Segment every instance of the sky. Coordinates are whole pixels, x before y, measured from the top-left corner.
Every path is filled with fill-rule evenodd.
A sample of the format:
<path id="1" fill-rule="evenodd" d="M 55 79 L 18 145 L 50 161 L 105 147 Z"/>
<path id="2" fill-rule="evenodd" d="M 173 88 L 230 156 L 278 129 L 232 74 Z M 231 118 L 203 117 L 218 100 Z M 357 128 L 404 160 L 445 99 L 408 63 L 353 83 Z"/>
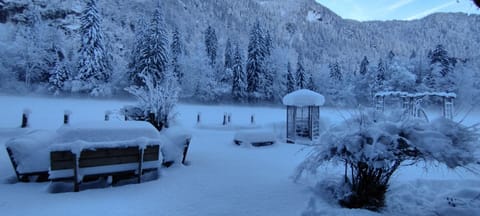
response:
<path id="1" fill-rule="evenodd" d="M 325 6 L 340 16 L 347 19 L 352 19 L 361 21 L 380 20 L 412 20 L 421 18 L 436 12 L 462 12 L 470 14 L 480 14 L 480 9 L 477 8 L 471 0 L 315 0 Z"/>

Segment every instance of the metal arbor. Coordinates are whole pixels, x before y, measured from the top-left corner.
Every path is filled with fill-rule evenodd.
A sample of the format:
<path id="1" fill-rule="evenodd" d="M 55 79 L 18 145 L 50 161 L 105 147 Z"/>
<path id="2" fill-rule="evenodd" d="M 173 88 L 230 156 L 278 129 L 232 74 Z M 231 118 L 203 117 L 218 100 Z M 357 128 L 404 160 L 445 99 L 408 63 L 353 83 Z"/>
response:
<path id="1" fill-rule="evenodd" d="M 454 100 L 456 97 L 456 93 L 436 92 L 410 93 L 406 92 L 396 91 L 389 91 L 385 92 L 380 92 L 375 94 L 375 110 L 379 112 L 384 112 L 385 106 L 385 97 L 388 96 L 398 97 L 402 98 L 402 107 L 405 113 L 408 117 L 417 118 L 424 118 L 428 120 L 425 112 L 421 106 L 421 102 L 425 96 L 434 96 L 442 98 L 442 117 L 449 119 L 453 119 L 454 107 Z"/>

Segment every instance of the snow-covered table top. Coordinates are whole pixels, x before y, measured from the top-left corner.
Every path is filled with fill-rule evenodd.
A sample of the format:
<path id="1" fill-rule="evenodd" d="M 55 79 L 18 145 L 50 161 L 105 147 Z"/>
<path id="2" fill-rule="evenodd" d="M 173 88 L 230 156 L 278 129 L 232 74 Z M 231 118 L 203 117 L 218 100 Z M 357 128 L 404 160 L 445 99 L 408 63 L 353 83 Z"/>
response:
<path id="1" fill-rule="evenodd" d="M 276 140 L 275 134 L 271 131 L 267 130 L 243 130 L 245 131 L 240 131 L 235 134 L 234 137 L 234 141 L 237 142 L 247 144 L 266 143 L 271 143 L 273 144 Z"/>
<path id="2" fill-rule="evenodd" d="M 282 101 L 284 105 L 289 106 L 296 106 L 300 107 L 309 106 L 323 106 L 325 102 L 324 96 L 316 92 L 306 89 L 301 89 L 296 91 L 295 91 L 288 94 L 284 96 Z"/>

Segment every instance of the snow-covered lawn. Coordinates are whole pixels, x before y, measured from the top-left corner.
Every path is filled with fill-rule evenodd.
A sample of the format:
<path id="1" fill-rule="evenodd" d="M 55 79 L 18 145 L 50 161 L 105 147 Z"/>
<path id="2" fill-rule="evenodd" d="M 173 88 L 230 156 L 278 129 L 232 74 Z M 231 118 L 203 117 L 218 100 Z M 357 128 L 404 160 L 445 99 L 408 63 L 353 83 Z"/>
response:
<path id="1" fill-rule="evenodd" d="M 238 146 L 233 144 L 234 134 L 241 128 L 260 128 L 272 131 L 279 136 L 284 132 L 285 110 L 281 107 L 213 106 L 182 104 L 178 107 L 177 125 L 192 133 L 192 138 L 187 158 L 189 166 L 176 165 L 167 169 L 163 168 L 159 179 L 138 184 L 131 184 L 113 187 L 84 190 L 78 193 L 49 193 L 52 185 L 48 183 L 20 183 L 15 181 L 15 175 L 4 147 L 4 142 L 8 139 L 22 133 L 23 129 L 14 129 L 20 125 L 22 110 L 28 107 L 31 111 L 31 128 L 57 129 L 63 122 L 63 112 L 67 109 L 72 111 L 71 122 L 102 120 L 106 110 L 118 111 L 122 107 L 135 101 L 61 99 L 26 97 L 0 96 L 0 211 L 3 215 L 160 215 L 298 215 L 305 211 L 309 203 L 315 203 L 315 211 L 327 215 L 373 215 L 377 213 L 364 210 L 350 210 L 340 208 L 337 204 L 321 199 L 310 200 L 313 194 L 311 181 L 305 180 L 295 184 L 290 178 L 295 168 L 309 151 L 307 147 L 279 142 L 271 146 L 259 147 Z M 391 190 L 387 195 L 387 207 L 382 214 L 435 215 L 434 212 L 450 213 L 459 212 L 465 215 L 480 210 L 480 192 L 480 177 L 463 171 L 452 172 L 434 164 L 428 166 L 428 173 L 422 166 L 402 168 L 392 180 Z M 321 109 L 321 118 L 328 118 L 330 123 L 338 122 L 349 116 L 349 111 L 330 109 Z M 342 174 L 342 167 L 332 167 L 319 173 L 320 178 L 328 179 Z M 226 127 L 221 126 L 224 113 L 232 113 L 232 124 Z M 471 114 L 466 122 L 470 123 L 480 121 L 480 115 Z M 201 113 L 201 125 L 197 127 L 197 113 Z M 253 113 L 255 117 L 255 125 L 251 125 L 250 118 Z M 122 120 L 122 116 L 113 116 L 114 121 Z M 449 203 L 455 203 L 457 207 L 452 207 Z"/>

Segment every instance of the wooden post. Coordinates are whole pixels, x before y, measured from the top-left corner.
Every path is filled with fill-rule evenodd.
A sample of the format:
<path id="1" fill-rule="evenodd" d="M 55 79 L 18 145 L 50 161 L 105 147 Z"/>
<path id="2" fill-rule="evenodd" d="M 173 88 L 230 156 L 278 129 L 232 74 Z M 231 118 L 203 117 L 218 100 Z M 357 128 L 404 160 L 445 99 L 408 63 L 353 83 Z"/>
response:
<path id="1" fill-rule="evenodd" d="M 231 113 L 228 113 L 227 120 L 228 125 L 231 121 Z"/>
<path id="2" fill-rule="evenodd" d="M 112 113 L 112 112 L 108 110 L 104 112 L 106 113 L 105 114 L 104 119 L 105 121 L 109 121 L 111 113 Z"/>
<path id="3" fill-rule="evenodd" d="M 128 109 L 125 108 L 124 111 L 124 120 L 127 121 L 128 121 Z"/>
<path id="4" fill-rule="evenodd" d="M 142 181 L 142 174 L 143 168 L 144 152 L 144 148 L 139 148 L 139 154 L 138 159 L 139 157 L 138 164 L 138 176 L 137 183 L 141 183 Z"/>
<path id="5" fill-rule="evenodd" d="M 199 111 L 197 114 L 197 124 L 199 124 L 201 120 L 201 114 Z"/>
<path id="6" fill-rule="evenodd" d="M 186 158 L 190 142 L 190 138 L 187 138 L 184 145 L 183 156 L 182 160 L 182 164 L 184 164 L 185 166 Z"/>
<path id="7" fill-rule="evenodd" d="M 223 116 L 223 121 L 222 125 L 224 125 L 224 127 L 227 123 L 227 115 L 225 112 Z"/>
<path id="8" fill-rule="evenodd" d="M 73 158 L 74 162 L 74 192 L 79 192 L 79 187 L 78 172 L 79 166 L 77 158 L 77 156 L 75 153 Z"/>
<path id="9" fill-rule="evenodd" d="M 69 124 L 69 119 L 71 118 L 69 118 L 71 114 L 72 113 L 68 110 L 65 110 L 64 113 L 64 123 L 65 125 Z"/>
<path id="10" fill-rule="evenodd" d="M 31 112 L 29 109 L 24 109 L 23 111 L 21 124 L 21 128 L 25 128 L 29 126 L 28 119 Z"/>
<path id="11" fill-rule="evenodd" d="M 255 124 L 255 118 L 254 114 L 252 114 L 250 120 L 251 120 L 251 124 Z"/>

